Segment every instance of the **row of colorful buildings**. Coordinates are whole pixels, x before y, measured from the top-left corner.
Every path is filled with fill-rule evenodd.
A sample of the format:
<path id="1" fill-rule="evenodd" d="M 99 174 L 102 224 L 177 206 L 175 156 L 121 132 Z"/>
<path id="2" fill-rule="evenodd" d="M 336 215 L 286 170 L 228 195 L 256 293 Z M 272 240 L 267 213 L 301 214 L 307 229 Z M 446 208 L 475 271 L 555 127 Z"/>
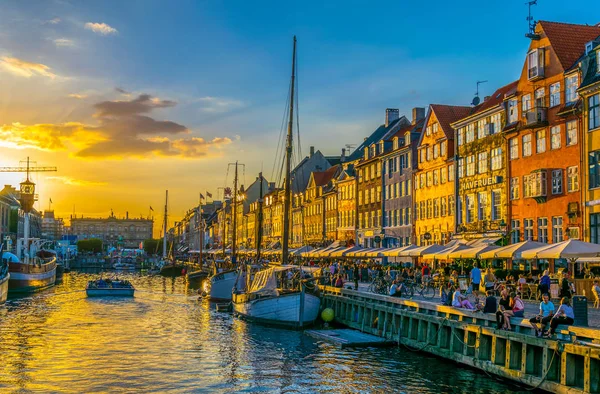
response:
<path id="1" fill-rule="evenodd" d="M 443 244 L 453 239 L 495 238 L 510 243 L 529 240 L 553 243 L 571 238 L 600 243 L 600 25 L 590 26 L 541 21 L 536 26 L 518 79 L 498 88 L 484 99 L 467 106 L 432 104 L 425 108 L 414 108 L 410 115 L 401 115 L 397 109 L 386 109 L 385 122 L 374 131 L 351 153 L 329 158 L 314 150 L 295 168 L 292 175 L 293 195 L 290 247 L 327 245 L 336 241 L 368 247 L 393 247 L 411 244 Z M 262 248 L 278 248 L 283 234 L 283 191 L 260 177 L 246 189 L 240 188 L 236 216 L 237 229 L 232 229 L 233 201 L 227 200 L 206 221 L 205 242 L 210 247 L 229 247 L 235 230 L 239 248 L 255 249 L 258 236 L 259 212 L 262 204 Z"/>

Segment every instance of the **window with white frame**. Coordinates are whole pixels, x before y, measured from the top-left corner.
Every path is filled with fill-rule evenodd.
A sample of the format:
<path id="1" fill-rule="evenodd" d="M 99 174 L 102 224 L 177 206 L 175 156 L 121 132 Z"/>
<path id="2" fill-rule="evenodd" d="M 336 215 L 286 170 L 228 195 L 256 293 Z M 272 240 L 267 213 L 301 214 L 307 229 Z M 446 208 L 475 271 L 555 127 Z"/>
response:
<path id="1" fill-rule="evenodd" d="M 546 150 L 546 131 L 547 130 L 543 129 L 542 130 L 538 130 L 536 133 L 536 153 L 544 153 Z"/>
<path id="2" fill-rule="evenodd" d="M 551 149 L 559 149 L 561 146 L 561 126 L 559 125 L 557 126 L 553 126 L 551 129 Z"/>
<path id="3" fill-rule="evenodd" d="M 486 121 L 484 120 L 479 120 L 477 123 L 477 133 L 478 139 L 484 138 L 487 134 Z"/>
<path id="4" fill-rule="evenodd" d="M 577 129 L 577 120 L 573 120 L 566 123 L 566 145 L 569 146 L 577 144 L 577 139 L 578 141 L 577 134 L 578 130 Z"/>
<path id="5" fill-rule="evenodd" d="M 447 172 L 446 168 L 441 168 L 440 171 L 440 182 L 441 184 L 445 184 L 447 181 Z"/>
<path id="6" fill-rule="evenodd" d="M 475 174 L 475 155 L 471 155 L 467 157 L 466 171 L 466 175 L 469 176 L 471 176 Z"/>
<path id="7" fill-rule="evenodd" d="M 571 103 L 577 101 L 577 90 L 579 82 L 578 74 L 574 74 L 567 77 L 565 81 L 565 99 L 566 103 Z"/>
<path id="8" fill-rule="evenodd" d="M 440 203 L 439 198 L 435 198 L 434 200 L 433 198 L 433 214 L 434 218 L 435 218 L 439 217 L 440 211 Z"/>
<path id="9" fill-rule="evenodd" d="M 562 169 L 557 169 L 552 171 L 552 193 L 553 195 L 562 194 L 563 192 L 563 176 Z"/>
<path id="10" fill-rule="evenodd" d="M 458 178 L 464 178 L 464 160 L 463 158 L 459 158 L 458 161 Z M 449 172 L 449 178 L 450 176 L 450 170 Z"/>
<path id="11" fill-rule="evenodd" d="M 475 125 L 476 124 L 472 123 L 466 126 L 466 139 L 465 143 L 469 143 L 474 141 L 475 137 Z"/>
<path id="12" fill-rule="evenodd" d="M 544 75 L 544 48 L 536 48 L 529 52 L 527 57 L 528 63 L 528 79 L 533 79 L 545 76 Z"/>
<path id="13" fill-rule="evenodd" d="M 524 239 L 525 241 L 530 240 L 528 241 L 533 241 L 533 219 L 529 218 L 530 219 L 524 219 Z"/>
<path id="14" fill-rule="evenodd" d="M 498 170 L 502 168 L 503 167 L 502 152 L 502 148 L 498 147 L 500 148 L 496 148 L 492 149 L 491 154 L 491 169 L 494 170 Z"/>
<path id="15" fill-rule="evenodd" d="M 557 83 L 550 85 L 550 107 L 553 107 L 561 104 L 560 96 L 560 82 L 557 82 Z"/>
<path id="16" fill-rule="evenodd" d="M 434 186 L 439 184 L 439 170 L 437 169 L 433 171 L 433 184 Z"/>
<path id="17" fill-rule="evenodd" d="M 439 145 L 436 143 L 433 148 L 433 158 L 436 159 L 439 157 Z"/>
<path id="18" fill-rule="evenodd" d="M 511 220 L 511 244 L 519 243 L 520 241 L 520 221 L 518 220 Z"/>
<path id="19" fill-rule="evenodd" d="M 439 123 L 434 123 L 432 126 L 432 130 L 433 134 L 436 134 L 439 130 Z"/>
<path id="20" fill-rule="evenodd" d="M 491 192 L 491 220 L 498 220 L 500 219 L 502 214 L 501 209 L 502 211 L 501 198 L 501 191 L 502 190 L 496 189 Z"/>
<path id="21" fill-rule="evenodd" d="M 447 198 L 445 197 L 441 197 L 441 210 L 440 215 L 443 217 L 447 215 Z"/>
<path id="22" fill-rule="evenodd" d="M 588 98 L 588 130 L 592 130 L 600 127 L 600 93 L 592 96 Z"/>
<path id="23" fill-rule="evenodd" d="M 454 195 L 450 195 L 449 197 L 448 195 L 448 207 L 449 215 L 452 216 L 455 214 L 455 208 L 456 210 L 455 201 Z"/>
<path id="24" fill-rule="evenodd" d="M 423 173 L 421 174 L 420 175 L 420 180 L 419 178 L 420 183 L 420 187 L 422 190 L 425 186 L 425 174 Z"/>
<path id="25" fill-rule="evenodd" d="M 479 192 L 478 195 L 478 220 L 485 220 L 486 216 L 487 204 L 487 193 L 485 192 Z"/>
<path id="26" fill-rule="evenodd" d="M 532 152 L 532 136 L 531 134 L 527 134 L 522 137 L 522 151 L 523 157 L 531 156 Z"/>
<path id="27" fill-rule="evenodd" d="M 588 158 L 589 166 L 589 188 L 592 189 L 600 187 L 600 150 L 589 152 L 589 160 Z"/>
<path id="28" fill-rule="evenodd" d="M 518 100 L 516 99 L 512 99 L 508 101 L 508 124 L 510 124 L 515 123 L 518 119 Z"/>
<path id="29" fill-rule="evenodd" d="M 427 201 L 427 219 L 432 218 L 433 209 L 432 208 L 432 201 L 433 200 L 429 199 Z"/>
<path id="30" fill-rule="evenodd" d="M 548 218 L 544 217 L 540 217 L 542 218 L 538 218 L 538 242 L 545 243 L 549 242 L 548 241 Z"/>
<path id="31" fill-rule="evenodd" d="M 446 156 L 447 150 L 447 143 L 446 141 L 442 141 L 440 144 L 440 156 Z"/>
<path id="32" fill-rule="evenodd" d="M 466 222 L 469 223 L 473 222 L 475 218 L 475 195 L 473 194 L 468 194 L 470 195 L 466 195 Z"/>
<path id="33" fill-rule="evenodd" d="M 478 155 L 478 172 L 479 174 L 483 174 L 487 172 L 488 170 L 488 152 L 480 152 Z"/>
<path id="34" fill-rule="evenodd" d="M 448 167 L 448 181 L 453 182 L 455 178 L 454 168 L 454 164 L 450 164 Z"/>
<path id="35" fill-rule="evenodd" d="M 510 160 L 518 159 L 518 141 L 517 137 L 514 137 L 509 139 L 509 156 Z"/>
<path id="36" fill-rule="evenodd" d="M 427 178 L 427 187 L 428 187 L 432 186 L 433 180 L 432 172 L 427 172 L 426 176 Z"/>
<path id="37" fill-rule="evenodd" d="M 555 216 L 557 217 L 552 217 L 552 242 L 554 243 L 561 242 L 564 240 L 563 233 L 563 217 L 561 216 Z"/>
<path id="38" fill-rule="evenodd" d="M 567 167 L 567 191 L 570 192 L 578 191 L 579 189 L 579 173 L 578 166 Z"/>
<path id="39" fill-rule="evenodd" d="M 527 94 L 522 96 L 522 112 L 523 114 L 531 109 L 531 94 Z"/>
<path id="40" fill-rule="evenodd" d="M 460 146 L 464 144 L 465 134 L 465 129 L 463 128 L 459 128 L 457 132 L 457 142 L 458 146 Z"/>
<path id="41" fill-rule="evenodd" d="M 535 106 L 536 108 L 545 107 L 545 89 L 546 88 L 542 87 L 535 91 Z"/>
<path id="42" fill-rule="evenodd" d="M 427 161 L 433 160 L 432 159 L 432 150 L 430 146 L 429 145 L 426 149 L 426 151 Z"/>
<path id="43" fill-rule="evenodd" d="M 510 188 L 510 198 L 511 200 L 515 200 L 519 199 L 519 177 L 513 177 L 512 179 L 511 177 Z"/>
<path id="44" fill-rule="evenodd" d="M 547 186 L 546 171 L 539 171 L 523 176 L 523 194 L 524 198 L 546 196 L 547 194 Z"/>

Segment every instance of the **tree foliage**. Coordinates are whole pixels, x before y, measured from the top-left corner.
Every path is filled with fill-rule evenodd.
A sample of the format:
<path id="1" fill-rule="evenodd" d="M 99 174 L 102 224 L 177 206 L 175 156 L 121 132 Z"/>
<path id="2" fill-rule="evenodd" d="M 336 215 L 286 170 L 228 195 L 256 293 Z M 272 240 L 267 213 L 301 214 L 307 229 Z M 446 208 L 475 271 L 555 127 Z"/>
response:
<path id="1" fill-rule="evenodd" d="M 84 252 L 98 253 L 102 252 L 103 245 L 102 240 L 95 238 L 91 238 L 89 239 L 81 240 L 77 241 L 77 245 L 79 253 L 80 252 Z"/>

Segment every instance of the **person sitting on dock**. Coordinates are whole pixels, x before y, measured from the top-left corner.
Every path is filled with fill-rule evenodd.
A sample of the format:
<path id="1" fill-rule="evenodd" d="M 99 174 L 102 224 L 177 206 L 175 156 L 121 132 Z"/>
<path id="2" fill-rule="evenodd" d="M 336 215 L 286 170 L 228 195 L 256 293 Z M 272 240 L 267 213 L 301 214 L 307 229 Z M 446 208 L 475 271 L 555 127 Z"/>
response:
<path id="1" fill-rule="evenodd" d="M 486 294 L 487 296 L 485 300 L 485 304 L 483 308 L 483 313 L 496 313 L 497 309 L 498 309 L 497 304 L 497 300 L 492 291 L 488 291 Z"/>
<path id="2" fill-rule="evenodd" d="M 510 292 L 510 301 L 509 303 L 510 309 L 506 309 L 504 312 L 504 324 L 503 328 L 507 330 L 512 330 L 510 323 L 510 317 L 524 317 L 524 302 L 520 299 L 519 295 L 514 292 Z"/>
<path id="3" fill-rule="evenodd" d="M 462 295 L 459 287 L 457 287 L 454 293 L 453 297 L 452 306 L 458 308 L 463 308 L 467 309 L 472 310 L 474 309 L 473 305 L 469 302 L 467 298 Z"/>
<path id="4" fill-rule="evenodd" d="M 393 297 L 401 297 L 402 294 L 403 284 L 398 282 L 400 281 L 398 280 L 397 279 L 393 281 L 391 286 L 390 287 L 389 295 Z"/>
<path id="5" fill-rule="evenodd" d="M 505 312 L 506 312 L 512 309 L 510 305 L 510 300 L 508 292 L 506 290 L 502 290 L 498 309 L 496 313 L 497 329 L 505 329 L 506 326 L 505 321 Z M 487 290 L 492 292 L 494 290 Z"/>
<path id="6" fill-rule="evenodd" d="M 542 301 L 540 304 L 540 313 L 534 317 L 530 319 L 530 322 L 534 328 L 536 337 L 540 337 L 542 336 L 546 326 L 551 320 L 554 314 L 554 307 L 553 303 L 549 300 L 549 296 L 547 292 L 542 295 Z M 541 329 L 538 329 L 537 323 L 540 323 Z"/>
<path id="7" fill-rule="evenodd" d="M 574 322 L 574 312 L 571 306 L 569 298 L 563 297 L 560 302 L 560 306 L 552 318 L 550 322 L 550 331 L 544 336 L 547 338 L 551 338 L 554 334 L 558 325 L 564 324 L 565 325 L 572 325 Z"/>

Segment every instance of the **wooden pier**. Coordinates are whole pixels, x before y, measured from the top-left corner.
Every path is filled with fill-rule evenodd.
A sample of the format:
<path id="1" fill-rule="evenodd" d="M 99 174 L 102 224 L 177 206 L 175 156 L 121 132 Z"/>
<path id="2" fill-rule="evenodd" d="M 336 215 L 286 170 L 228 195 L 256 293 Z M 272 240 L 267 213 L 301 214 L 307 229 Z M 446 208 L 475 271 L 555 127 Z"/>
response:
<path id="1" fill-rule="evenodd" d="M 331 287 L 322 287 L 322 306 L 334 309 L 335 321 L 354 329 L 405 345 L 412 348 L 446 358 L 525 385 L 557 393 L 600 393 L 600 330 L 565 326 L 560 331 L 561 340 L 551 340 L 535 337 L 531 326 L 526 319 L 512 318 L 513 331 L 496 330 L 495 315 L 474 312 L 422 301 L 415 301 Z"/>

